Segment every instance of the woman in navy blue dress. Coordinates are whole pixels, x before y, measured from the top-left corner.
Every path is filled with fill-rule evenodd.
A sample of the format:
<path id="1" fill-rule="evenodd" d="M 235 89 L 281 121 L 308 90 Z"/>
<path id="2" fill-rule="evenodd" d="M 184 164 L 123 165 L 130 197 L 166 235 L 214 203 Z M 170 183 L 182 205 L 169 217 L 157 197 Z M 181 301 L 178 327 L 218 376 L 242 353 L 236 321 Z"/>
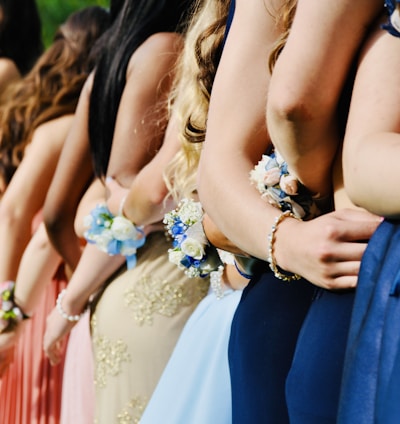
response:
<path id="1" fill-rule="evenodd" d="M 367 243 L 355 242 L 368 239 L 376 227 L 377 220 L 360 210 L 338 210 L 305 222 L 284 215 L 278 209 L 265 202 L 249 183 L 249 173 L 271 143 L 269 121 L 265 122 L 265 105 L 270 77 L 267 66 L 267 60 L 279 36 L 273 11 L 279 6 L 259 1 L 250 6 L 243 0 L 237 0 L 235 14 L 213 87 L 206 140 L 200 164 L 199 192 L 202 203 L 213 220 L 227 237 L 245 252 L 265 261 L 264 267 L 253 278 L 243 294 L 232 324 L 229 352 L 233 399 L 233 423 L 285 423 L 290 421 L 285 396 L 285 383 L 292 361 L 299 333 L 313 299 L 315 287 L 303 279 L 296 280 L 294 272 L 324 289 L 355 287 L 360 260 Z M 321 50 L 315 48 L 315 44 L 299 51 L 303 58 L 317 50 L 327 69 L 331 69 L 329 59 L 324 54 L 335 41 L 342 47 L 333 51 L 338 56 L 335 60 L 354 55 L 361 41 L 365 22 L 370 21 L 376 12 L 373 4 L 366 14 L 361 14 L 351 28 L 338 34 L 336 39 L 320 38 Z M 337 93 L 348 75 L 349 61 L 327 79 L 320 70 L 321 82 L 332 84 L 335 90 L 318 93 L 318 99 L 330 102 L 326 113 L 334 115 L 339 100 Z M 344 4 L 338 12 L 321 14 L 321 5 L 317 1 L 310 2 L 317 12 L 306 7 L 301 15 L 321 20 L 320 28 L 329 30 L 337 27 L 337 21 L 343 17 Z M 308 402 L 306 417 L 297 412 L 293 422 L 323 422 L 313 402 Z M 331 185 L 331 175 L 320 171 L 326 164 L 313 161 L 313 171 L 323 189 Z M 310 56 L 310 64 L 292 66 L 298 78 L 304 76 L 306 83 L 314 75 L 310 68 L 316 57 Z M 271 243 L 274 251 L 274 263 L 279 265 L 278 272 L 271 271 L 266 260 L 270 255 Z M 317 358 L 322 362 L 313 370 L 313 376 L 324 371 L 324 358 Z M 332 146 L 328 146 L 329 158 L 333 160 Z M 324 409 L 336 409 L 336 405 L 325 405 Z M 315 182 L 309 186 L 314 192 L 317 186 Z M 330 419 L 331 410 L 323 411 Z M 357 28 L 355 37 L 348 37 Z M 253 31 L 243 31 L 247 25 Z M 273 232 L 273 241 L 267 236 Z M 222 184 L 214 183 L 217 178 Z M 328 368 L 326 375 L 333 372 Z M 354 10 L 349 19 L 354 18 Z M 326 121 L 324 131 L 328 131 Z M 286 278 L 292 281 L 281 281 Z"/>
<path id="2" fill-rule="evenodd" d="M 398 398 L 400 383 L 400 333 L 399 329 L 400 307 L 400 258 L 398 252 L 400 241 L 400 203 L 397 195 L 399 176 L 397 167 L 400 142 L 399 84 L 400 80 L 397 70 L 400 65 L 400 38 L 399 1 L 392 0 L 386 3 L 389 18 L 382 24 L 378 23 L 376 30 L 362 53 L 356 77 L 349 119 L 350 124 L 344 147 L 345 186 L 354 202 L 368 210 L 385 218 L 371 239 L 362 261 L 345 360 L 339 417 L 339 423 L 344 424 L 357 422 L 390 424 L 400 422 L 400 412 Z M 370 168 L 378 171 L 373 178 Z"/>

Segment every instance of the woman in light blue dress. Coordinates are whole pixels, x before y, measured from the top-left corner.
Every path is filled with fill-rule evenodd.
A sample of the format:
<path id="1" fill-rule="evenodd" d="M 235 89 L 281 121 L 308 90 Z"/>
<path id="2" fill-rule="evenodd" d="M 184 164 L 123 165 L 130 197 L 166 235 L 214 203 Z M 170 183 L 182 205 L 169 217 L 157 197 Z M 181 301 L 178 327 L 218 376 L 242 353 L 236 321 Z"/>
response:
<path id="1" fill-rule="evenodd" d="M 240 275 L 235 267 L 233 255 L 220 251 L 221 258 L 225 265 L 225 269 L 213 272 L 210 276 L 211 281 L 209 293 L 201 302 L 187 322 L 169 361 L 140 421 L 141 424 L 152 424 L 156 423 L 171 424 L 183 423 L 198 424 L 211 423 L 230 424 L 232 419 L 231 390 L 228 357 L 228 344 L 232 319 L 242 293 L 240 288 L 236 290 L 229 286 L 233 280 L 243 286 L 248 280 L 244 274 Z M 204 141 L 206 115 L 208 108 L 208 101 L 199 89 L 203 84 L 210 93 L 217 63 L 207 69 L 202 69 L 202 59 L 194 56 L 194 46 L 201 46 L 200 53 L 206 57 L 209 53 L 218 62 L 225 36 L 220 22 L 227 22 L 227 29 L 235 6 L 233 1 L 229 7 L 229 0 L 206 0 L 194 20 L 186 40 L 185 51 L 181 65 L 181 77 L 178 83 L 176 108 L 181 116 L 184 136 L 189 134 L 191 125 L 197 129 L 196 141 Z M 184 159 L 181 151 L 171 164 L 167 172 L 170 181 L 175 181 L 171 190 L 175 197 L 192 197 L 196 190 L 195 181 L 191 186 L 185 182 L 196 179 L 185 178 L 185 168 L 181 163 L 189 160 L 199 153 L 199 149 L 192 149 L 190 136 L 182 141 L 188 156 Z M 196 102 L 202 113 L 194 115 L 193 106 L 187 107 L 189 100 L 184 98 L 190 90 L 187 85 L 197 86 L 191 105 Z M 179 87 L 183 87 L 183 96 L 179 96 Z M 193 174 L 194 167 L 187 171 Z M 214 36 L 209 38 L 205 35 L 210 34 Z M 200 86 L 197 78 L 200 74 Z"/>
<path id="2" fill-rule="evenodd" d="M 228 289 L 220 300 L 212 291 L 202 300 L 186 324 L 173 353 L 142 417 L 141 424 L 152 424 L 160 422 L 167 424 L 187 423 L 194 424 L 215 423 L 222 424 L 231 422 L 231 391 L 227 350 L 232 319 L 241 296 L 241 290 L 234 290 Z"/>

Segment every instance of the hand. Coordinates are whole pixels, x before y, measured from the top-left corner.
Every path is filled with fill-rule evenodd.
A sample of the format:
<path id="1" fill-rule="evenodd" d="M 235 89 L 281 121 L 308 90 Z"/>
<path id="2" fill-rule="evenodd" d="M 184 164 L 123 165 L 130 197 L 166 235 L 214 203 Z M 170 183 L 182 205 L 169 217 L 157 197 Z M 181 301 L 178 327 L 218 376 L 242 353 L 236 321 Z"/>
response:
<path id="1" fill-rule="evenodd" d="M 367 242 L 381 222 L 381 218 L 363 210 L 344 209 L 326 214 L 305 223 L 291 218 L 286 219 L 280 224 L 276 234 L 276 240 L 274 246 L 274 251 L 277 264 L 285 270 L 301 275 L 315 285 L 331 290 L 352 288 L 356 286 L 362 257 L 367 246 Z"/>
<path id="2" fill-rule="evenodd" d="M 112 214 L 117 215 L 122 212 L 120 209 L 121 203 L 126 196 L 128 194 L 129 190 L 121 186 L 116 180 L 111 177 L 107 177 L 105 183 L 107 191 L 107 206 L 109 210 Z"/>
<path id="3" fill-rule="evenodd" d="M 43 348 L 47 357 L 49 358 L 51 365 L 57 365 L 62 359 L 65 348 L 66 339 L 65 336 L 69 333 L 76 323 L 77 322 L 71 322 L 62 317 L 56 309 L 55 307 L 47 318 L 46 329 L 43 342 Z"/>

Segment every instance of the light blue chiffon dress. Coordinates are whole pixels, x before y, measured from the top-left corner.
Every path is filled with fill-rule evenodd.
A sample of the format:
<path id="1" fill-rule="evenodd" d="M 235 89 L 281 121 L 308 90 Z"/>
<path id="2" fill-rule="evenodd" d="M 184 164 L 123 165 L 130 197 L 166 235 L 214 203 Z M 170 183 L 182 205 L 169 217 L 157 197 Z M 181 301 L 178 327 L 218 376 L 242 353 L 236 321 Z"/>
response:
<path id="1" fill-rule="evenodd" d="M 231 390 L 228 359 L 228 343 L 233 315 L 239 302 L 242 291 L 228 289 L 220 299 L 210 290 L 209 294 L 202 300 L 186 324 L 170 359 L 140 421 L 140 424 L 181 424 L 185 423 L 196 424 L 216 423 L 221 424 L 230 424 L 232 420 L 231 409 Z"/>

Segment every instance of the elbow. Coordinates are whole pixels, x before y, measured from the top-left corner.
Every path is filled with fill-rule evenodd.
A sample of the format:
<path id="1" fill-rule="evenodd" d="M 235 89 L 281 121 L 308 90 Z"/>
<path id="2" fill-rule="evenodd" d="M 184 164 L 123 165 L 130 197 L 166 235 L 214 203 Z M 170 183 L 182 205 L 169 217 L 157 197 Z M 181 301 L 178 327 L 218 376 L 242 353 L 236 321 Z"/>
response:
<path id="1" fill-rule="evenodd" d="M 313 110 L 317 109 L 317 104 L 311 103 L 310 96 L 307 96 L 300 91 L 285 89 L 271 87 L 268 97 L 267 108 L 267 123 L 289 123 L 293 125 L 301 124 L 302 122 L 310 120 L 313 115 Z"/>
<path id="2" fill-rule="evenodd" d="M 23 215 L 22 211 L 18 207 L 17 205 L 10 204 L 3 200 L 0 205 L 0 220 L 3 226 L 10 228 L 14 228 L 14 226 L 18 226 L 21 220 L 26 220 Z"/>

